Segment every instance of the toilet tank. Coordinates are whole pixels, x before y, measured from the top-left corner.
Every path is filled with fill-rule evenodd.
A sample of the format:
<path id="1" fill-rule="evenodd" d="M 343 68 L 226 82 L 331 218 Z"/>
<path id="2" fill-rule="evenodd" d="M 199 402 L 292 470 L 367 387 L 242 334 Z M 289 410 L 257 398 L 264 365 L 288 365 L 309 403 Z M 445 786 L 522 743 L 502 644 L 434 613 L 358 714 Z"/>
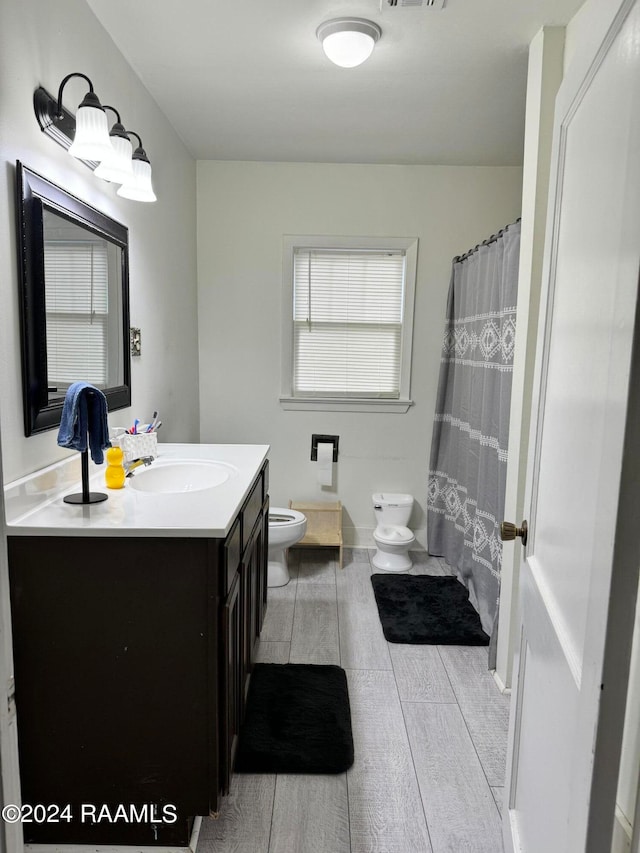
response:
<path id="1" fill-rule="evenodd" d="M 372 496 L 377 525 L 393 525 L 408 526 L 413 504 L 413 496 L 406 494 L 382 493 L 374 493 Z"/>

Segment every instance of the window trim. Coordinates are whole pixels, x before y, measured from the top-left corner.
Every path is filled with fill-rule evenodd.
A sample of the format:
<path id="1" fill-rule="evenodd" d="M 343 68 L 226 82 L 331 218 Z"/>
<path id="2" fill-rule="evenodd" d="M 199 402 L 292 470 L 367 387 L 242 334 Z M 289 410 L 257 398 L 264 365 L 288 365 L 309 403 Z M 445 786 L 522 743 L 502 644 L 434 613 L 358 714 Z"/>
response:
<path id="1" fill-rule="evenodd" d="M 417 264 L 418 238 L 345 236 L 285 235 L 283 239 L 283 279 L 281 313 L 281 393 L 279 399 L 281 407 L 286 410 L 345 411 L 370 412 L 392 412 L 405 413 L 413 404 L 410 394 L 413 325 Z M 350 397 L 294 397 L 292 385 L 293 379 L 293 266 L 294 250 L 299 248 L 324 249 L 404 250 L 406 259 L 405 272 L 405 294 L 402 330 L 400 378 L 400 393 L 397 399 Z"/>

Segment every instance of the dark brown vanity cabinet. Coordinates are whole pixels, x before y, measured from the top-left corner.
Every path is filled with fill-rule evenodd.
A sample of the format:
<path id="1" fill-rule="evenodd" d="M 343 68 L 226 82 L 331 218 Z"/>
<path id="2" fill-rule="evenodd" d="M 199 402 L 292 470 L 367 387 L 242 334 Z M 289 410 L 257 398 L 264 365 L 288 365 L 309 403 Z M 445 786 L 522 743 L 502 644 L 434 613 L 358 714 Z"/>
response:
<path id="1" fill-rule="evenodd" d="M 257 590 L 266 590 L 267 505 L 265 463 L 226 539 L 175 537 L 9 536 L 9 558 L 22 795 L 25 803 L 67 808 L 63 820 L 23 824 L 25 841 L 33 843 L 123 844 L 188 846 L 194 815 L 207 815 L 221 809 L 221 794 L 227 790 L 242 716 L 252 649 L 264 617 L 257 605 Z M 251 600 L 246 599 L 244 577 L 248 578 Z"/>

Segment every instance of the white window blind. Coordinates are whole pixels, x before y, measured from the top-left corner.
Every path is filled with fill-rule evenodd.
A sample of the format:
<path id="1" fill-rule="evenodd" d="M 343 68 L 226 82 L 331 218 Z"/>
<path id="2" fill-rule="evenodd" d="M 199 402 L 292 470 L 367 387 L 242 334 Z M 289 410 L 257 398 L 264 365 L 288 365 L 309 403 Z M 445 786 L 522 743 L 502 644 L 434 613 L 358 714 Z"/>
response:
<path id="1" fill-rule="evenodd" d="M 45 252 L 48 380 L 50 386 L 64 389 L 71 383 L 80 379 L 101 387 L 106 385 L 107 373 L 108 264 L 106 244 L 64 241 L 47 241 Z"/>
<path id="2" fill-rule="evenodd" d="M 293 395 L 299 397 L 327 397 L 400 398 L 402 340 L 405 290 L 405 254 L 404 250 L 392 251 L 311 249 L 295 248 L 293 262 Z"/>

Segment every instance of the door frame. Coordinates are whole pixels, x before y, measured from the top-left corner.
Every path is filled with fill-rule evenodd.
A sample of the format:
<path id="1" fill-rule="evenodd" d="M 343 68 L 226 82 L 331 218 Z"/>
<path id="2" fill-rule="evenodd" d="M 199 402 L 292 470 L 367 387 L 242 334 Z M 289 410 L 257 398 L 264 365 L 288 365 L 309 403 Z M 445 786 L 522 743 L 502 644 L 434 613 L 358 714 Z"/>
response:
<path id="1" fill-rule="evenodd" d="M 505 491 L 505 505 L 517 519 L 524 517 L 526 478 L 539 308 L 542 286 L 543 260 L 551 162 L 551 148 L 556 94 L 562 81 L 565 28 L 544 26 L 530 42 L 527 80 L 521 238 L 519 272 L 517 322 L 510 413 L 510 426 Z M 518 618 L 519 578 L 522 549 L 518 540 L 503 543 L 502 556 L 500 601 L 495 678 L 501 692 L 510 691 L 514 670 L 514 653 L 519 641 L 516 635 Z"/>
<path id="2" fill-rule="evenodd" d="M 0 796 L 0 801 L 3 807 L 9 804 L 21 806 L 19 764 L 17 738 L 17 721 L 14 688 L 13 667 L 13 656 L 6 532 L 1 443 L 0 437 Z M 20 822 L 10 823 L 2 819 L 0 829 L 0 850 L 10 853 L 23 853 L 24 847 L 22 827 Z"/>

